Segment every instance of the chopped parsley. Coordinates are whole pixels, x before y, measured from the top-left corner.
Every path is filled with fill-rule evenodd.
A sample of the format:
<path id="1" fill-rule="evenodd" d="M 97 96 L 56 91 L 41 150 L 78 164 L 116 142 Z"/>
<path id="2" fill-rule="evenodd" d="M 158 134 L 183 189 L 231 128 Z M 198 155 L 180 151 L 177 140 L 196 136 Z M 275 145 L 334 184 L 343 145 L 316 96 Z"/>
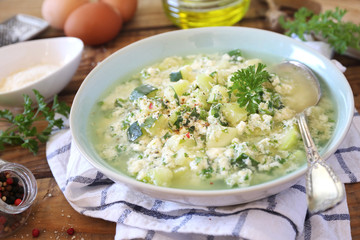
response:
<path id="1" fill-rule="evenodd" d="M 258 165 L 258 162 L 244 153 L 242 153 L 235 159 L 231 159 L 230 163 L 235 167 L 240 168 L 240 169 L 247 168 L 248 166 L 245 161 L 245 160 L 249 159 L 251 161 L 251 165 L 255 167 Z"/>
<path id="2" fill-rule="evenodd" d="M 163 137 L 165 140 L 171 137 L 171 134 L 168 132 L 166 132 L 166 133 Z"/>
<path id="3" fill-rule="evenodd" d="M 269 82 L 271 77 L 269 73 L 265 69 L 266 65 L 259 63 L 258 66 L 252 65 L 244 69 L 238 70 L 232 75 L 230 80 L 233 84 L 230 88 L 230 92 L 238 98 L 237 101 L 241 107 L 245 107 L 249 113 L 257 113 L 259 109 L 259 105 L 262 100 L 263 88 L 262 83 Z"/>
<path id="4" fill-rule="evenodd" d="M 178 116 L 175 122 L 174 123 L 174 127 L 175 125 L 177 129 L 180 129 L 180 125 L 183 121 L 183 119 L 181 115 L 178 115 Z"/>
<path id="5" fill-rule="evenodd" d="M 126 103 L 126 100 L 119 98 L 118 97 L 115 101 L 115 107 L 123 107 L 123 104 Z"/>
<path id="6" fill-rule="evenodd" d="M 238 57 L 239 55 L 241 58 L 242 54 L 242 53 L 240 49 L 235 49 L 230 51 L 227 53 L 227 54 L 232 57 L 234 56 Z"/>
<path id="7" fill-rule="evenodd" d="M 201 174 L 203 176 L 208 179 L 212 177 L 212 174 L 214 171 L 212 167 L 209 167 L 205 169 L 202 169 Z"/>

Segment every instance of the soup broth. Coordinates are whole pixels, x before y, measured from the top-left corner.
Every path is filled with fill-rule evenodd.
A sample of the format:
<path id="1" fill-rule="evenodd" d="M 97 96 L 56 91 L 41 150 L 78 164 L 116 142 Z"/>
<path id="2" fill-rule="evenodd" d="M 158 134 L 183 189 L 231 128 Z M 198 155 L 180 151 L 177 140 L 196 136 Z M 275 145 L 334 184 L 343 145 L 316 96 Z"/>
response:
<path id="1" fill-rule="evenodd" d="M 266 81 L 249 84 L 254 74 L 259 73 L 262 65 L 261 59 L 245 59 L 238 49 L 222 54 L 193 55 L 184 57 L 173 56 L 145 68 L 128 80 L 122 82 L 105 93 L 94 107 L 88 126 L 89 135 L 99 155 L 114 167 L 140 181 L 160 186 L 191 189 L 222 189 L 255 185 L 287 174 L 307 163 L 303 145 L 295 117 L 297 111 L 287 103 L 297 88 L 302 87 L 296 78 L 282 79 L 266 67 L 262 71 L 262 76 L 268 76 Z M 334 126 L 334 106 L 326 89 L 322 89 L 323 95 L 318 105 L 309 108 L 306 112 L 309 122 L 309 127 L 315 142 L 320 150 L 330 139 Z M 242 88 L 239 84 L 242 78 L 247 78 L 247 88 Z M 244 104 L 246 97 L 249 101 Z"/>
<path id="2" fill-rule="evenodd" d="M 274 72 L 281 76 L 281 80 L 283 83 L 291 85 L 291 89 L 285 93 L 282 94 L 282 98 L 284 102 L 284 104 L 299 113 L 303 111 L 308 107 L 316 105 L 318 98 L 320 94 L 317 88 L 316 83 L 313 78 L 310 74 L 299 67 L 295 65 L 285 63 L 274 67 Z"/>

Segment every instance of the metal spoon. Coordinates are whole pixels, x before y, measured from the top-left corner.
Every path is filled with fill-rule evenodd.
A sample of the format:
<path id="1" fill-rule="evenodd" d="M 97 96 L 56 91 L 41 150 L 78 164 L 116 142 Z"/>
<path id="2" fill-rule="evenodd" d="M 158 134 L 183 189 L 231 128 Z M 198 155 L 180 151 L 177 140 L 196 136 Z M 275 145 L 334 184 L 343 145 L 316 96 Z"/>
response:
<path id="1" fill-rule="evenodd" d="M 321 88 L 318 79 L 312 71 L 305 65 L 296 61 L 287 61 L 276 66 L 275 72 L 280 76 L 290 71 L 296 71 L 296 73 L 310 81 L 314 88 L 317 92 L 317 100 L 315 95 L 314 101 L 308 106 L 305 105 L 297 109 L 297 115 L 298 125 L 301 133 L 305 148 L 308 162 L 308 167 L 306 177 L 306 190 L 309 212 L 314 213 L 324 211 L 335 206 L 343 200 L 345 195 L 345 190 L 344 186 L 329 165 L 321 158 L 313 141 L 308 128 L 306 118 L 304 113 L 307 108 L 317 104 L 321 97 Z"/>

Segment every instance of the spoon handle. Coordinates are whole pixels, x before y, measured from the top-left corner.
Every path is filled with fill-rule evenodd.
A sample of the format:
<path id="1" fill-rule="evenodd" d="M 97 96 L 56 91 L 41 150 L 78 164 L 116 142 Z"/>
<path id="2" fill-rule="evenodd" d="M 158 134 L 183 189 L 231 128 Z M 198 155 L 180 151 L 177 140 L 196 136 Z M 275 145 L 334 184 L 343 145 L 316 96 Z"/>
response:
<path id="1" fill-rule="evenodd" d="M 308 164 L 308 168 L 306 176 L 306 189 L 309 211 L 312 213 L 323 211 L 333 207 L 339 203 L 344 199 L 345 193 L 344 185 L 343 185 L 334 172 L 320 156 L 310 134 L 304 112 L 298 114 L 298 123 L 299 127 L 303 140 L 307 156 Z"/>
<path id="2" fill-rule="evenodd" d="M 308 163 L 311 164 L 318 161 L 322 161 L 322 160 L 317 150 L 317 148 L 315 144 L 314 143 L 309 130 L 304 112 L 300 112 L 302 113 L 298 114 L 298 124 L 300 132 L 301 133 L 305 148 L 307 156 Z"/>

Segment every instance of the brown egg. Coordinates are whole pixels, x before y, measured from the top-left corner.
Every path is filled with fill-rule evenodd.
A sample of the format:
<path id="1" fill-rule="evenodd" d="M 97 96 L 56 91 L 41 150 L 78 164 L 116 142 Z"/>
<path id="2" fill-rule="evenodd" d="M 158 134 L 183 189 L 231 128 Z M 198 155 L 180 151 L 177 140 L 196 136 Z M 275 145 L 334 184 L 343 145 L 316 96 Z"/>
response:
<path id="1" fill-rule="evenodd" d="M 94 2 L 92 3 L 88 3 L 81 6 L 72 12 L 66 21 L 64 30 L 66 35 L 80 38 L 85 44 L 90 45 L 96 45 L 104 43 L 116 37 L 118 33 L 122 27 L 122 19 L 119 13 L 114 10 L 111 6 L 105 3 L 99 2 Z"/>
<path id="2" fill-rule="evenodd" d="M 124 22 L 126 22 L 132 19 L 136 12 L 137 6 L 137 0 L 99 0 L 112 6 L 119 11 L 121 15 Z"/>
<path id="3" fill-rule="evenodd" d="M 42 10 L 41 8 L 43 18 L 53 27 L 59 29 L 64 29 L 64 25 L 67 18 L 70 14 L 73 11 L 80 6 L 84 4 L 90 2 L 87 0 L 45 0 L 42 5 Z"/>

